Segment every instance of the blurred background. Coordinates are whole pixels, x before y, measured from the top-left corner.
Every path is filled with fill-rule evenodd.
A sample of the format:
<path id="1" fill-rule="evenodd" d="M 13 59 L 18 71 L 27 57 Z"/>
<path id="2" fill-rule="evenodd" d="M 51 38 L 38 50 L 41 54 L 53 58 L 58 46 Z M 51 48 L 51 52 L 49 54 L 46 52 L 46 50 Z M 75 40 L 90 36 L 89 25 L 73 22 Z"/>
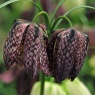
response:
<path id="1" fill-rule="evenodd" d="M 34 16 L 38 13 L 38 11 L 33 4 L 32 4 L 26 0 L 14 3 L 0 9 L 0 95 L 29 95 L 32 89 L 34 83 L 39 80 L 39 76 L 38 76 L 33 80 L 30 79 L 27 75 L 23 69 L 18 70 L 16 66 L 15 66 L 11 69 L 8 71 L 6 70 L 3 59 L 3 49 L 4 43 L 11 27 L 15 19 L 24 19 L 29 20 L 31 21 Z M 78 77 L 83 84 L 85 84 L 85 85 L 91 93 L 93 95 L 95 95 L 95 10 L 86 8 L 88 9 L 86 9 L 82 8 L 75 11 L 71 12 L 68 16 L 72 23 L 74 27 L 81 31 L 85 33 L 89 36 L 89 48 L 87 56 L 85 62 L 81 71 Z M 95 0 L 66 0 L 61 6 L 56 14 L 55 18 L 56 18 L 61 15 L 62 15 L 70 9 L 74 7 L 85 5 L 87 5 L 95 7 Z M 51 16 L 52 13 L 55 8 L 60 0 L 34 0 L 39 6 Z M 66 20 L 63 20 L 59 27 L 60 28 L 66 28 L 70 26 Z M 1 4 L 7 1 L 8 0 L 0 0 L 0 4 Z M 40 23 L 42 23 L 40 19 L 38 19 Z M 71 94 L 67 94 L 65 95 L 69 95 Z M 80 94 L 75 94 L 78 95 Z"/>

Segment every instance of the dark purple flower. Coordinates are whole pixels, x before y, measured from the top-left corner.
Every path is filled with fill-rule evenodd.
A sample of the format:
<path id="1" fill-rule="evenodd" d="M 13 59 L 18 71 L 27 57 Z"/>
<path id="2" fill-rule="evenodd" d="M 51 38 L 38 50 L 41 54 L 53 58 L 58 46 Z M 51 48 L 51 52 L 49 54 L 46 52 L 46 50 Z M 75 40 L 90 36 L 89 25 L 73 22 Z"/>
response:
<path id="1" fill-rule="evenodd" d="M 49 63 L 47 54 L 45 42 L 43 32 L 44 32 L 42 28 L 41 27 L 36 25 L 36 26 L 32 24 L 30 24 L 26 30 L 26 33 L 24 43 L 24 57 L 23 61 L 24 59 L 24 64 L 27 71 L 29 75 L 33 77 L 34 79 L 34 77 L 37 73 L 39 68 L 47 75 L 50 75 L 49 69 L 48 67 Z"/>
<path id="2" fill-rule="evenodd" d="M 26 70 L 28 74 L 31 78 L 35 78 L 34 77 L 37 73 L 40 68 L 46 75 L 50 75 L 50 74 L 48 66 L 49 63 L 47 54 L 45 42 L 47 40 L 43 39 L 45 38 L 44 31 L 44 27 L 41 27 L 42 25 L 41 26 L 36 24 L 34 24 L 25 20 L 16 20 L 14 23 L 10 32 L 4 46 L 4 59 L 6 66 L 7 69 L 9 69 L 14 63 L 20 66 L 24 65 Z"/>
<path id="3" fill-rule="evenodd" d="M 15 63 L 20 65 L 22 63 L 21 60 L 18 64 L 19 59 L 18 61 L 18 57 L 20 60 L 21 58 L 20 54 L 22 53 L 22 45 L 23 39 L 22 38 L 24 34 L 25 29 L 29 24 L 29 22 L 25 20 L 16 20 L 13 24 L 12 29 L 11 29 L 6 41 L 4 47 L 4 59 L 7 70 L 8 69 Z"/>
<path id="4" fill-rule="evenodd" d="M 74 80 L 78 74 L 81 69 L 84 62 L 84 60 L 86 56 L 88 45 L 88 37 L 84 34 L 74 29 L 56 30 L 51 36 L 49 41 L 49 39 L 46 32 L 45 27 L 44 25 L 35 24 L 25 20 L 16 20 L 14 23 L 10 32 L 4 46 L 4 59 L 6 66 L 7 69 L 9 69 L 14 63 L 18 65 L 19 66 L 24 66 L 29 76 L 33 79 L 37 74 L 39 70 L 41 70 L 47 75 L 52 76 L 55 78 L 56 82 L 61 82 L 65 79 L 68 78 L 72 80 Z"/>
<path id="5" fill-rule="evenodd" d="M 74 80 L 75 78 L 78 74 L 81 69 L 84 62 L 84 60 L 86 56 L 88 45 L 88 39 L 87 35 L 84 34 L 74 29 L 67 29 L 63 30 L 60 30 L 55 32 L 52 36 L 49 43 L 49 54 L 50 68 L 52 72 L 52 74 L 56 80 L 56 82 L 63 82 L 61 81 L 67 78 L 72 79 L 70 80 Z"/>

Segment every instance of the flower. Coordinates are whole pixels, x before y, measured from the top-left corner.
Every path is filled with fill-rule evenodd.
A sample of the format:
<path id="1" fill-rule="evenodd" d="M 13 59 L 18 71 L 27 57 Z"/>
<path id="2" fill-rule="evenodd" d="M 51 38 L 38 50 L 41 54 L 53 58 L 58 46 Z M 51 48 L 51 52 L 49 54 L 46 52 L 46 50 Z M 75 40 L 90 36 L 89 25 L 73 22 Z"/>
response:
<path id="1" fill-rule="evenodd" d="M 20 19 L 15 21 L 9 34 L 4 46 L 4 58 L 5 64 L 7 69 L 11 69 L 10 68 L 13 64 L 17 64 L 17 66 L 24 66 L 28 75 L 33 79 L 37 74 L 39 70 L 42 70 L 45 74 L 49 76 L 53 76 L 58 83 L 62 82 L 64 79 L 68 78 L 72 81 L 75 79 L 81 69 L 84 62 L 85 57 L 86 57 L 88 46 L 88 39 L 87 35 L 84 34 L 75 29 L 67 29 L 55 31 L 51 36 L 50 38 L 48 37 L 46 32 L 45 25 L 41 24 L 37 24 L 24 20 Z"/>
<path id="2" fill-rule="evenodd" d="M 36 75 L 39 69 L 41 69 L 44 73 L 48 75 L 50 74 L 48 66 L 49 63 L 46 50 L 44 31 L 44 27 L 40 27 L 43 25 L 40 25 L 34 24 L 28 21 L 24 20 L 16 20 L 14 23 L 10 32 L 4 46 L 4 58 L 5 64 L 7 69 L 9 69 L 14 63 L 20 66 L 24 65 L 25 68 L 29 76 L 33 79 Z"/>
<path id="3" fill-rule="evenodd" d="M 50 58 L 49 59 L 50 63 L 50 67 L 52 74 L 56 81 L 56 82 L 60 83 L 61 82 L 65 79 L 68 78 L 72 80 L 73 81 L 76 77 L 81 69 L 84 62 L 84 58 L 85 59 L 88 47 L 88 39 L 87 35 L 86 35 L 82 33 L 77 30 L 73 29 L 64 29 L 66 30 L 61 30 L 55 31 L 51 37 L 49 44 L 49 54 Z"/>
<path id="4" fill-rule="evenodd" d="M 29 24 L 31 22 L 29 22 L 25 20 L 16 20 L 13 24 L 12 29 L 11 29 L 6 41 L 4 47 L 4 59 L 6 67 L 8 70 L 14 63 L 18 64 L 19 63 L 19 65 L 22 64 L 21 60 L 22 60 L 21 56 L 20 56 L 22 52 L 23 38 L 22 40 L 24 33 L 25 29 Z M 20 60 L 20 64 L 18 61 Z"/>

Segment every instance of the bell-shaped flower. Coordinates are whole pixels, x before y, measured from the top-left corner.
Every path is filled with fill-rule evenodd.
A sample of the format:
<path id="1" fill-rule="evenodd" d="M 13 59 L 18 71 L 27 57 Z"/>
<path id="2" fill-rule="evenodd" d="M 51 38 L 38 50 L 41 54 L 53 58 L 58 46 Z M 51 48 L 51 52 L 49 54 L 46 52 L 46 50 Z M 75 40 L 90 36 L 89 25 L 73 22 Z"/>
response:
<path id="1" fill-rule="evenodd" d="M 47 34 L 44 25 L 39 24 L 35 24 L 25 20 L 21 20 L 21 19 L 15 21 L 9 34 L 4 46 L 4 59 L 6 66 L 7 69 L 9 69 L 14 63 L 18 65 L 19 66 L 24 66 L 29 76 L 33 79 L 37 74 L 40 68 L 40 70 L 41 70 L 47 75 L 53 76 L 55 78 L 56 82 L 63 82 L 61 81 L 67 78 L 71 79 L 73 81 L 76 77 L 81 69 L 84 62 L 85 57 L 86 57 L 88 46 L 88 36 L 82 33 L 77 30 L 73 29 L 68 29 L 55 31 L 51 36 L 49 41 L 49 39 L 47 36 Z"/>
<path id="2" fill-rule="evenodd" d="M 20 60 L 22 59 L 20 55 L 22 52 L 22 47 L 23 37 L 25 29 L 29 24 L 29 22 L 25 20 L 19 20 L 21 19 L 14 21 L 12 28 L 10 31 L 4 46 L 4 59 L 6 67 L 8 70 L 14 63 L 18 64 L 19 58 Z M 23 63 L 20 61 L 20 62 L 19 65 Z"/>
<path id="3" fill-rule="evenodd" d="M 39 69 L 43 71 L 46 75 L 50 75 L 49 69 L 48 67 L 49 63 L 47 53 L 46 46 L 45 42 L 46 44 L 45 28 L 41 25 L 34 24 L 28 21 L 24 20 L 16 20 L 13 25 L 8 36 L 4 46 L 4 59 L 6 66 L 7 69 L 11 69 L 10 68 L 14 63 L 18 65 L 18 66 L 22 66 L 22 64 L 25 68 L 29 76 L 33 79 L 36 75 Z"/>
<path id="4" fill-rule="evenodd" d="M 64 29 L 66 30 L 61 30 L 55 31 L 51 37 L 49 44 L 48 50 L 50 65 L 49 64 L 50 68 L 50 69 L 54 78 L 55 78 L 56 82 L 60 82 L 59 83 L 63 81 L 64 79 L 68 78 L 72 80 L 73 81 L 76 77 L 81 69 L 84 62 L 85 57 L 86 57 L 88 45 L 88 39 L 87 35 L 86 35 L 82 33 L 77 30 L 73 29 Z"/>

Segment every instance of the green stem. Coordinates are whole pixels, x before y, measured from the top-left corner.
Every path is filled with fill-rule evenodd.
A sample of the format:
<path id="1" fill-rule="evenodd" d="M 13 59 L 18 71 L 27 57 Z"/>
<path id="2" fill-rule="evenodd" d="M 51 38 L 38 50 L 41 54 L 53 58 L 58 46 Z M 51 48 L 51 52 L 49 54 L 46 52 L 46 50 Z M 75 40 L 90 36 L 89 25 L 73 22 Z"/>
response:
<path id="1" fill-rule="evenodd" d="M 55 28 L 57 28 L 60 23 L 61 23 L 62 19 L 66 19 L 70 25 L 71 28 L 72 26 L 72 24 L 70 20 L 68 20 L 70 19 L 64 16 L 61 16 L 57 18 L 54 22 L 50 29 L 51 33 Z"/>
<path id="2" fill-rule="evenodd" d="M 37 17 L 41 15 L 45 16 L 44 17 L 45 23 L 47 27 L 47 30 L 49 30 L 49 19 L 48 14 L 44 11 L 39 12 L 33 19 L 32 22 L 34 22 Z"/>
<path id="3" fill-rule="evenodd" d="M 66 12 L 63 16 L 65 17 L 71 12 L 77 9 L 84 8 L 86 8 L 95 9 L 95 7 L 87 6 L 77 6 L 79 7 L 75 7 Z M 51 24 L 53 26 L 51 27 L 55 27 L 59 25 L 59 23 L 63 20 L 61 19 L 58 21 L 56 22 L 58 22 L 56 26 L 55 26 Z M 51 30 L 55 29 L 53 28 L 51 28 Z M 54 23 L 55 23 L 55 22 L 54 21 Z"/>
<path id="4" fill-rule="evenodd" d="M 40 75 L 41 87 L 40 91 L 40 95 L 44 95 L 44 86 L 45 80 L 45 76 L 43 72 L 41 72 Z"/>
<path id="5" fill-rule="evenodd" d="M 52 24 L 54 17 L 57 11 L 62 4 L 65 0 L 61 0 L 54 11 L 52 15 L 50 20 L 50 24 Z"/>
<path id="6" fill-rule="evenodd" d="M 79 7 L 75 7 L 71 9 L 64 14 L 64 16 L 66 16 L 71 12 L 77 9 L 84 8 L 86 8 L 95 9 L 95 7 L 87 6 L 77 6 Z"/>
<path id="7" fill-rule="evenodd" d="M 0 4 L 0 8 L 3 8 L 5 6 L 18 1 L 23 1 L 21 0 L 10 0 L 2 4 Z M 32 3 L 41 11 L 43 10 L 37 5 L 37 4 L 30 0 L 28 0 L 28 1 Z M 25 0 L 23 0 L 25 1 L 27 0 Z"/>

